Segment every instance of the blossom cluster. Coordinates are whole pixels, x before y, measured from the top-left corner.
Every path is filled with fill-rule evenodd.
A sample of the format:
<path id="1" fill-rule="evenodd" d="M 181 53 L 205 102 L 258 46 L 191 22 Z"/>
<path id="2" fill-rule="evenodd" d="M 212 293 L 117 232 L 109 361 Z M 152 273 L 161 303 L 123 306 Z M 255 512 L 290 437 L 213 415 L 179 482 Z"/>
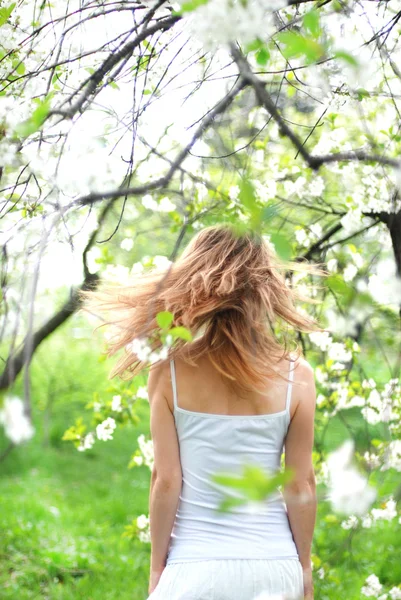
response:
<path id="1" fill-rule="evenodd" d="M 199 3 L 196 9 L 190 13 L 187 25 L 190 29 L 194 37 L 200 41 L 206 50 L 216 49 L 220 45 L 225 45 L 237 40 L 244 45 L 258 38 L 264 39 L 268 33 L 274 31 L 273 12 L 287 6 L 287 0 L 271 0 L 267 3 L 256 0 L 249 0 L 245 3 L 238 0 L 210 0 L 209 2 Z M 180 1 L 176 6 L 179 10 L 183 2 Z"/>
<path id="2" fill-rule="evenodd" d="M 148 467 L 152 472 L 154 464 L 154 452 L 153 441 L 150 439 L 146 440 L 144 434 L 141 434 L 138 438 L 138 443 L 139 447 L 137 451 L 133 456 L 131 463 L 133 465 L 139 466 L 144 465 Z"/>
<path id="3" fill-rule="evenodd" d="M 364 515 L 377 496 L 376 490 L 368 484 L 367 478 L 363 475 L 353 466 L 351 462 L 354 450 L 354 440 L 347 440 L 335 451 L 329 454 L 327 459 L 328 479 L 328 496 L 334 511 L 346 514 Z"/>
<path id="4" fill-rule="evenodd" d="M 378 521 L 391 521 L 398 516 L 396 502 L 391 496 L 388 501 L 384 504 L 383 508 L 373 508 L 367 514 L 360 518 L 355 515 L 350 515 L 347 520 L 344 520 L 341 524 L 342 528 L 347 530 L 356 528 L 360 525 L 364 528 L 370 528 Z M 400 521 L 401 523 L 401 516 Z"/>
<path id="5" fill-rule="evenodd" d="M 18 397 L 6 396 L 4 400 L 4 404 L 0 412 L 0 423 L 4 428 L 5 435 L 12 443 L 17 445 L 29 440 L 33 437 L 35 430 L 30 420 L 25 414 L 23 401 Z"/>
<path id="6" fill-rule="evenodd" d="M 77 446 L 77 450 L 82 452 L 92 448 L 95 442 L 96 438 L 103 441 L 107 441 L 113 439 L 113 433 L 117 426 L 115 419 L 111 417 L 108 417 L 96 426 L 96 437 L 94 432 L 90 432 L 81 438 L 80 444 Z"/>
<path id="7" fill-rule="evenodd" d="M 380 582 L 379 578 L 374 574 L 372 574 L 366 579 L 365 584 L 361 589 L 362 594 L 367 597 L 372 597 L 378 600 L 401 600 L 401 586 L 393 587 L 387 592 L 382 593 L 383 591 L 383 586 Z"/>
<path id="8" fill-rule="evenodd" d="M 126 345 L 126 349 L 136 355 L 138 359 L 142 362 L 148 363 L 154 363 L 168 358 L 169 346 L 173 341 L 170 335 L 168 341 L 166 338 L 166 344 L 160 350 L 156 351 L 152 350 L 147 340 L 142 338 L 134 338 L 130 343 Z"/>
<path id="9" fill-rule="evenodd" d="M 151 540 L 150 535 L 150 523 L 149 516 L 142 514 L 136 518 L 136 524 L 138 531 L 138 537 L 141 542 L 146 543 L 150 543 Z"/>

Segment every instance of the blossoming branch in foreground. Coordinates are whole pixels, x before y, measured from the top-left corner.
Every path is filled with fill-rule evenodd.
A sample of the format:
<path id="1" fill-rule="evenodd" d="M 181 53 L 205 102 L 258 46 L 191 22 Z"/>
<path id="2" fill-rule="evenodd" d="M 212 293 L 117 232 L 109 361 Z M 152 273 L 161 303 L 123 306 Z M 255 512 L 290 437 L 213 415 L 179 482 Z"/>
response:
<path id="1" fill-rule="evenodd" d="M 4 400 L 4 405 L 0 412 L 0 424 L 3 425 L 6 437 L 9 438 L 12 443 L 19 444 L 32 438 L 35 432 L 35 429 L 24 412 L 24 405 L 22 400 L 16 396 L 14 397 L 6 396 Z"/>
<path id="2" fill-rule="evenodd" d="M 347 440 L 343 445 L 334 452 L 330 453 L 327 460 L 329 493 L 328 496 L 334 510 L 341 513 L 347 514 L 364 515 L 376 497 L 376 490 L 369 485 L 367 480 L 351 463 L 354 450 L 354 440 Z"/>
<path id="3" fill-rule="evenodd" d="M 189 13 L 188 26 L 192 31 L 194 37 L 202 43 L 205 50 L 214 50 L 220 45 L 224 45 L 237 40 L 242 44 L 246 44 L 260 38 L 264 39 L 274 27 L 273 12 L 287 6 L 287 0 L 272 0 L 265 2 L 258 0 L 249 0 L 245 3 L 238 0 L 214 0 L 199 5 L 195 10 Z M 184 2 L 180 1 L 175 7 L 179 10 Z"/>

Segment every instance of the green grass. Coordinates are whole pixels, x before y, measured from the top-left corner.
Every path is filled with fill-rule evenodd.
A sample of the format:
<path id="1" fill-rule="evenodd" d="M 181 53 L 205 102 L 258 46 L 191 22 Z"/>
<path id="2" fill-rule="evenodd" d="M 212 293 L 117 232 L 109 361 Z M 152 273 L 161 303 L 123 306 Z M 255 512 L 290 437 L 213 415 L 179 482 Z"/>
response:
<path id="1" fill-rule="evenodd" d="M 98 441 L 92 449 L 84 453 L 78 452 L 71 443 L 60 440 L 64 432 L 81 414 L 89 423 L 90 417 L 84 407 L 92 398 L 93 390 L 110 399 L 110 387 L 117 384 L 106 380 L 110 365 L 99 361 L 99 345 L 89 343 L 86 335 L 74 339 L 72 332 L 69 324 L 44 345 L 35 356 L 32 368 L 32 392 L 35 435 L 30 442 L 15 448 L 0 465 L 0 600 L 48 599 L 53 600 L 144 600 L 147 596 L 150 545 L 121 537 L 125 527 L 137 516 L 148 511 L 148 491 L 150 472 L 144 467 L 128 470 L 127 466 L 131 455 L 137 448 L 137 436 L 148 431 L 149 407 L 145 401 L 138 405 L 139 425 L 116 430 L 113 441 Z M 8 446 L 0 427 L 0 453 Z M 12 393 L 23 397 L 19 382 Z M 74 324 L 79 326 L 82 322 L 74 317 Z"/>
<path id="2" fill-rule="evenodd" d="M 142 429 L 131 428 L 117 433 L 114 440 L 100 444 L 86 454 L 79 453 L 66 443 L 64 448 L 43 448 L 37 439 L 14 450 L 3 464 L 1 469 L 2 489 L 0 501 L 0 528 L 2 532 L 0 540 L 0 597 L 6 599 L 31 599 L 35 598 L 100 600 L 119 598 L 141 599 L 146 597 L 146 591 L 150 546 L 121 537 L 125 525 L 138 514 L 147 512 L 149 471 L 144 468 L 127 470 L 128 458 Z"/>

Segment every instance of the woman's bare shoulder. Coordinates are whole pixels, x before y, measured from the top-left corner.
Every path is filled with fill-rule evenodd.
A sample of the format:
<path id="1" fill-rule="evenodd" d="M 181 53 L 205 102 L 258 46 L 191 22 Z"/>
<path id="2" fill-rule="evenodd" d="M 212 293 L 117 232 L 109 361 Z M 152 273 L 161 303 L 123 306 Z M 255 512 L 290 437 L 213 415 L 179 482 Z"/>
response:
<path id="1" fill-rule="evenodd" d="M 294 386 L 293 395 L 294 413 L 299 403 L 314 405 L 316 401 L 316 394 L 314 369 L 310 363 L 304 357 L 300 356 L 296 360 L 294 368 L 294 381 L 296 385 Z"/>
<path id="2" fill-rule="evenodd" d="M 149 397 L 157 392 L 165 396 L 169 397 L 169 391 L 171 387 L 171 382 L 170 367 L 169 362 L 159 362 L 150 366 L 149 370 L 148 383 L 147 382 Z"/>
<path id="3" fill-rule="evenodd" d="M 311 364 L 307 361 L 305 357 L 301 356 L 297 357 L 299 358 L 296 358 L 294 367 L 297 371 L 298 374 L 301 378 L 305 376 L 308 380 L 309 379 L 314 375 L 314 369 Z"/>

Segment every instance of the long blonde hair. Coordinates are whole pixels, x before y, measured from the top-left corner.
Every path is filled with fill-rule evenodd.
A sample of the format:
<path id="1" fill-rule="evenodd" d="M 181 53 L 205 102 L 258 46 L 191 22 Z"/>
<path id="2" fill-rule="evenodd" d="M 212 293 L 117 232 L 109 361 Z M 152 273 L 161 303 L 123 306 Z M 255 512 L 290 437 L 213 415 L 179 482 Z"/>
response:
<path id="1" fill-rule="evenodd" d="M 298 312 L 295 306 L 296 301 L 319 302 L 287 284 L 285 273 L 300 272 L 311 275 L 325 276 L 327 272 L 307 262 L 284 261 L 273 252 L 262 236 L 251 232 L 237 234 L 232 226 L 218 225 L 205 228 L 194 236 L 178 260 L 163 272 L 150 272 L 137 278 L 128 285 L 102 283 L 98 289 L 81 292 L 82 308 L 94 314 L 106 313 L 107 319 L 97 327 L 111 326 L 114 334 L 108 337 L 106 353 L 110 357 L 123 348 L 124 352 L 111 371 L 108 378 L 119 376 L 123 379 L 130 379 L 148 365 L 128 348 L 134 338 L 152 339 L 152 351 L 160 349 L 163 343 L 153 336 L 158 330 L 156 316 L 159 312 L 168 311 L 174 315 L 173 325 L 186 327 L 194 337 L 191 342 L 180 339 L 171 348 L 167 359 L 180 357 L 190 362 L 207 355 L 218 371 L 230 382 L 244 389 L 260 389 L 268 380 L 278 376 L 274 365 L 284 357 L 289 358 L 286 326 L 281 328 L 279 341 L 274 331 L 277 321 L 303 332 L 323 331 L 315 319 L 303 312 Z M 303 353 L 296 342 L 293 352 L 298 357 Z"/>

